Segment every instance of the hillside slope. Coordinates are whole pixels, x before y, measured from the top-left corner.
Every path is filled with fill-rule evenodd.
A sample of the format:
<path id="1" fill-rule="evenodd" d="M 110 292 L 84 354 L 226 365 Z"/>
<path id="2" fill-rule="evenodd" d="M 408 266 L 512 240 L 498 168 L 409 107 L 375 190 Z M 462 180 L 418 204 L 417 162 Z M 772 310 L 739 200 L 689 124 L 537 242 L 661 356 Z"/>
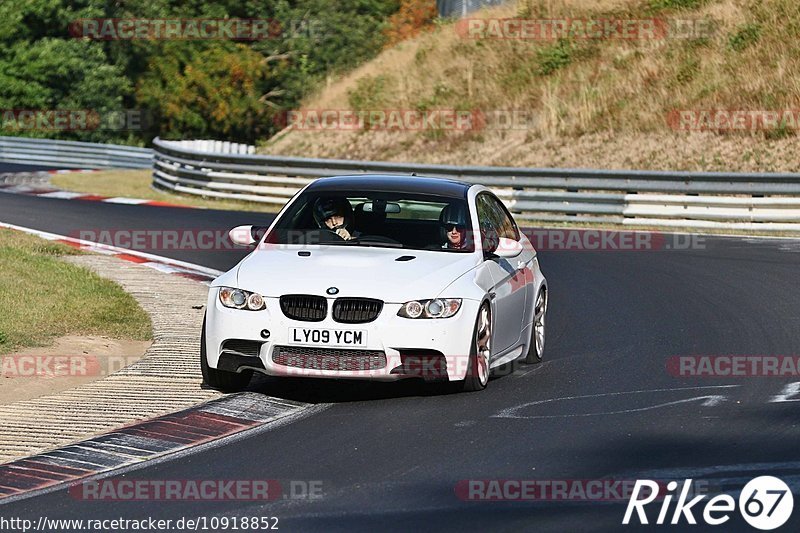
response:
<path id="1" fill-rule="evenodd" d="M 763 171 L 796 171 L 800 166 L 796 136 L 800 98 L 800 4 L 793 0 L 523 0 L 473 15 L 485 22 L 449 22 L 420 37 L 394 46 L 305 101 L 299 121 L 263 144 L 261 152 L 287 155 L 493 165 Z M 467 127 L 418 128 L 408 120 L 393 128 L 378 126 L 354 130 L 346 124 L 345 108 L 388 116 L 407 110 L 421 115 L 442 111 L 466 113 L 473 119 Z M 497 38 L 519 35 L 498 19 L 562 20 L 576 31 L 566 38 L 552 29 L 536 38 Z M 623 20 L 639 31 L 614 38 L 591 38 L 589 20 Z M 318 128 L 310 117 L 321 117 L 323 110 L 337 110 L 327 128 Z"/>

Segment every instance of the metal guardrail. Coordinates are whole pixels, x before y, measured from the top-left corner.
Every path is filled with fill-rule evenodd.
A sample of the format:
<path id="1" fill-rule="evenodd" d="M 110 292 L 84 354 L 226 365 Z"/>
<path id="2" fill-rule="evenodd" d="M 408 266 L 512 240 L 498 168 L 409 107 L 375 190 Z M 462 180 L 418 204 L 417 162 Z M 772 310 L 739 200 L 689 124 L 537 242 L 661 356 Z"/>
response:
<path id="1" fill-rule="evenodd" d="M 148 168 L 152 166 L 153 151 L 149 149 L 121 145 L 103 144 L 45 139 L 0 136 L 0 161 L 9 163 L 52 166 L 61 169 L 79 168 L 84 169 L 120 168 Z"/>
<path id="2" fill-rule="evenodd" d="M 492 167 L 416 164 L 253 155 L 252 150 L 239 148 L 233 153 L 206 152 L 199 145 L 155 139 L 153 186 L 182 193 L 276 204 L 283 204 L 304 185 L 322 176 L 369 173 L 412 174 L 453 178 L 486 185 L 494 190 L 518 218 L 546 222 L 589 222 L 681 228 L 774 231 L 800 231 L 800 174 L 724 173 Z"/>
<path id="3" fill-rule="evenodd" d="M 504 0 L 436 0 L 437 10 L 441 17 L 464 17 L 473 12 L 484 7 L 496 6 L 504 3 Z"/>
<path id="4" fill-rule="evenodd" d="M 438 176 L 483 184 L 493 189 L 520 219 L 545 222 L 588 222 L 684 228 L 800 232 L 800 173 L 722 173 L 460 166 L 305 158 L 256 155 L 254 146 L 209 140 L 167 141 L 155 138 L 153 150 L 127 146 L 0 136 L 0 162 L 46 165 L 56 168 L 153 168 L 153 185 L 158 188 L 199 196 L 234 199 L 273 204 L 283 204 L 307 183 L 324 176 L 371 173 Z"/>

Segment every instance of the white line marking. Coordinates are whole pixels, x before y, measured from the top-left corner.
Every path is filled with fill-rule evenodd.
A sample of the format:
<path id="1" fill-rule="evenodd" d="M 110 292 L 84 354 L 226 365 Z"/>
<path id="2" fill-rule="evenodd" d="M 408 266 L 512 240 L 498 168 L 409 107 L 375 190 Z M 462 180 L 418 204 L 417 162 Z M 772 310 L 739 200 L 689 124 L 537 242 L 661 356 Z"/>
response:
<path id="1" fill-rule="evenodd" d="M 512 416 L 506 416 L 501 418 L 532 419 L 542 419 L 583 417 L 623 414 L 653 410 L 666 407 L 703 400 L 705 400 L 701 405 L 706 407 L 716 405 L 726 400 L 726 396 L 712 395 L 691 398 L 658 404 L 645 407 L 628 409 L 613 411 L 608 411 L 593 413 L 575 413 L 555 415 Z"/>
<path id="2" fill-rule="evenodd" d="M 595 413 L 582 413 L 558 415 L 539 415 L 527 416 L 517 415 L 516 412 L 527 407 L 559 401 L 592 398 L 662 392 L 673 392 L 697 390 L 737 388 L 741 385 L 722 385 L 718 386 L 692 387 L 669 389 L 655 389 L 618 392 L 562 397 L 529 402 L 501 410 L 498 414 L 491 416 L 495 418 L 530 419 L 543 418 L 554 418 L 588 416 L 593 416 L 639 412 L 673 405 L 701 400 L 705 400 L 702 405 L 708 407 L 717 405 L 726 399 L 726 396 L 714 395 L 709 395 L 680 400 L 646 407 L 625 410 Z"/>
<path id="3" fill-rule="evenodd" d="M 103 253 L 114 253 L 125 254 L 152 260 L 164 264 L 190 269 L 200 273 L 215 277 L 219 276 L 224 273 L 218 270 L 191 263 L 134 250 L 127 249 L 80 239 L 69 237 L 11 224 L 0 222 L 0 227 L 12 229 L 39 236 L 48 240 L 62 240 L 80 245 L 92 251 Z"/>
<path id="4" fill-rule="evenodd" d="M 774 396 L 770 399 L 770 403 L 795 402 L 800 401 L 800 398 L 792 398 L 793 396 L 797 396 L 800 392 L 800 382 L 794 382 L 786 385 L 780 394 Z"/>
<path id="5" fill-rule="evenodd" d="M 538 364 L 534 365 L 533 364 L 530 368 L 526 368 L 521 370 L 516 370 L 508 377 L 520 378 L 528 375 L 532 373 L 537 372 L 549 366 L 554 360 L 546 360 Z"/>
<path id="6" fill-rule="evenodd" d="M 57 191 L 53 192 L 37 195 L 40 197 L 50 198 L 67 199 L 73 199 L 79 197 L 86 196 L 86 193 L 81 193 L 66 191 Z"/>
<path id="7" fill-rule="evenodd" d="M 146 203 L 150 201 L 150 200 L 139 199 L 119 197 L 112 197 L 114 198 L 109 198 L 102 200 L 102 202 L 120 204 L 124 204 L 137 205 Z"/>
<path id="8" fill-rule="evenodd" d="M 712 407 L 718 405 L 727 399 L 727 396 L 717 395 L 717 396 L 713 395 L 708 397 L 708 399 L 701 406 L 708 407 Z"/>
<path id="9" fill-rule="evenodd" d="M 787 470 L 800 470 L 800 461 L 793 461 L 789 462 L 769 462 L 747 463 L 722 465 L 704 466 L 697 466 L 675 467 L 640 471 L 636 471 L 636 475 L 640 477 L 654 479 L 662 479 L 681 478 L 701 476 L 709 476 L 722 473 L 735 472 L 760 472 L 764 473 L 769 472 Z M 633 471 L 626 471 L 623 475 L 631 475 Z"/>
<path id="10" fill-rule="evenodd" d="M 196 274 L 197 272 L 189 269 L 177 267 L 173 265 L 166 264 L 159 262 L 147 262 L 145 263 L 139 263 L 143 266 L 146 266 L 162 272 L 170 274 L 175 273 L 181 273 Z"/>

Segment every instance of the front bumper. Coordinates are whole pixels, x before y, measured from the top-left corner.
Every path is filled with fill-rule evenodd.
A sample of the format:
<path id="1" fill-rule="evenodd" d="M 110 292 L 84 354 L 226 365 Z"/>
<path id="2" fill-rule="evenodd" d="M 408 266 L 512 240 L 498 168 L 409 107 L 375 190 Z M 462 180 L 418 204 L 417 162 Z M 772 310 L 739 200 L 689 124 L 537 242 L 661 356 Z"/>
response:
<path id="1" fill-rule="evenodd" d="M 462 380 L 466 375 L 474 326 L 479 305 L 477 301 L 464 299 L 456 316 L 444 319 L 407 319 L 396 315 L 402 305 L 386 303 L 377 319 L 366 324 L 346 324 L 334 321 L 329 315 L 321 322 L 306 322 L 289 319 L 282 312 L 278 298 L 265 298 L 266 309 L 262 311 L 248 311 L 225 308 L 219 301 L 218 288 L 212 287 L 209 293 L 206 324 L 206 351 L 209 367 L 226 370 L 250 368 L 274 376 L 308 377 L 389 381 L 412 377 L 431 379 Z M 332 352 L 319 352 L 320 346 L 312 343 L 295 342 L 290 336 L 291 328 L 305 328 L 339 330 L 361 330 L 366 336 L 366 345 L 358 348 L 371 354 L 384 353 L 386 362 L 376 369 L 375 358 L 369 359 L 370 364 L 348 365 L 331 364 L 341 352 L 349 353 L 353 348 L 331 348 Z M 230 357 L 228 352 L 221 358 L 223 346 L 229 339 L 261 343 L 256 355 Z M 304 348 L 314 348 L 303 353 L 321 353 L 323 360 L 315 356 L 314 362 L 328 361 L 324 364 L 298 365 L 298 357 L 286 358 L 286 352 L 302 352 Z M 263 329 L 269 332 L 269 338 L 262 338 Z M 334 298 L 328 298 L 329 310 Z M 281 350 L 288 346 L 292 350 Z"/>

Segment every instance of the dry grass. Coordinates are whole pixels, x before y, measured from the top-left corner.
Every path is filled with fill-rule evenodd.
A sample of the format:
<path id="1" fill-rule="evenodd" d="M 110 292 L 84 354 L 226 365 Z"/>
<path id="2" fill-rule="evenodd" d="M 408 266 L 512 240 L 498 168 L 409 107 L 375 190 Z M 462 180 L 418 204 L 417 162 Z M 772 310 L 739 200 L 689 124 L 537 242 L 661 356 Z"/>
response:
<path id="1" fill-rule="evenodd" d="M 86 173 L 67 173 L 54 175 L 51 181 L 53 185 L 62 189 L 72 191 L 111 197 L 122 197 L 143 199 L 196 207 L 224 210 L 252 211 L 263 212 L 277 212 L 282 206 L 222 199 L 207 198 L 185 194 L 175 194 L 154 189 L 152 185 L 152 170 L 114 170 Z"/>
<path id="2" fill-rule="evenodd" d="M 513 165 L 770 171 L 795 170 L 800 160 L 795 151 L 795 132 L 783 130 L 748 134 L 694 133 L 672 130 L 666 118 L 675 109 L 744 109 L 768 110 L 795 109 L 800 99 L 800 39 L 794 38 L 800 21 L 800 3 L 794 0 L 524 0 L 524 4 L 510 5 L 481 12 L 479 17 L 514 17 L 521 13 L 532 18 L 632 18 L 700 19 L 714 22 L 711 37 L 696 39 L 527 41 L 460 38 L 452 24 L 398 45 L 332 84 L 304 103 L 306 109 L 418 109 L 521 110 L 533 118 L 523 127 L 514 130 L 450 131 L 284 132 L 266 143 L 264 150 L 274 153 L 311 156 Z"/>

